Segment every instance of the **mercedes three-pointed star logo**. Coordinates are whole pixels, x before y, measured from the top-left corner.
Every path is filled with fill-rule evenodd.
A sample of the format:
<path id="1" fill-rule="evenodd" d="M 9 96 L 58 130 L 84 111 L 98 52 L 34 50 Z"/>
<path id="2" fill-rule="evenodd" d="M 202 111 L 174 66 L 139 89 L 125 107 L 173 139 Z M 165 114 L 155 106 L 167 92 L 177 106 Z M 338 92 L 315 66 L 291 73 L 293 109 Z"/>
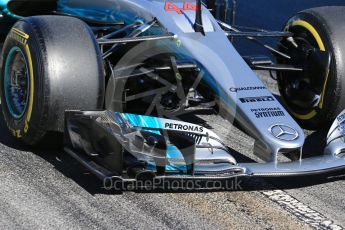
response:
<path id="1" fill-rule="evenodd" d="M 273 136 L 280 140 L 291 141 L 295 140 L 299 137 L 299 133 L 293 128 L 286 125 L 279 124 L 277 125 L 272 125 L 269 130 Z"/>

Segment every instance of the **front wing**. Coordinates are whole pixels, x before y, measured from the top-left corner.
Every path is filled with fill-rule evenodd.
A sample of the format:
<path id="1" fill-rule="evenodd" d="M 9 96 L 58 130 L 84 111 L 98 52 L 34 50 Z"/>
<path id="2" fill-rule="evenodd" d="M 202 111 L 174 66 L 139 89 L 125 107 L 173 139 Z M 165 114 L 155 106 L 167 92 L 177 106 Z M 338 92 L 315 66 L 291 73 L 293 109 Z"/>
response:
<path id="1" fill-rule="evenodd" d="M 155 117 L 105 111 L 67 111 L 65 122 L 65 151 L 80 162 L 102 180 L 111 179 L 125 181 L 178 178 L 189 179 L 227 179 L 246 176 L 275 177 L 317 174 L 345 169 L 345 144 L 343 136 L 341 114 L 330 130 L 327 141 L 325 152 L 314 157 L 304 158 L 302 154 L 298 160 L 283 162 L 278 161 L 262 163 L 238 163 L 232 155 L 232 150 L 227 147 L 214 132 L 201 126 L 184 122 Z"/>

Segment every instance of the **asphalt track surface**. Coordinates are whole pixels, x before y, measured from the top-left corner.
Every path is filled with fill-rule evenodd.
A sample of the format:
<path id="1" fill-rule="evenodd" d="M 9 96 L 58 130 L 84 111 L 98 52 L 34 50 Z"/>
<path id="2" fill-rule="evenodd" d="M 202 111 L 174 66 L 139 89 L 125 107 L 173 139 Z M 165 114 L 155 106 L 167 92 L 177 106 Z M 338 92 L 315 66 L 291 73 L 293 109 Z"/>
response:
<path id="1" fill-rule="evenodd" d="M 220 189 L 209 189 L 185 191 L 177 190 L 164 190 L 158 189 L 151 191 L 136 190 L 119 193 L 109 192 L 101 187 L 101 183 L 97 179 L 61 150 L 53 150 L 31 149 L 20 145 L 8 135 L 2 121 L 0 131 L 0 229 L 172 229 L 301 229 L 342 229 L 345 224 L 345 189 L 344 173 L 330 174 L 319 177 L 305 177 L 285 179 L 265 179 L 261 178 L 237 181 L 239 185 L 235 191 L 230 185 L 226 191 Z M 229 133 L 230 124 L 225 123 L 222 119 L 210 113 L 204 112 L 195 122 L 209 126 L 225 140 L 226 144 L 233 148 L 235 154 L 241 153 L 252 160 L 253 140 L 235 128 Z M 321 142 L 320 133 L 309 135 L 307 142 L 309 147 L 317 151 Z M 265 73 L 260 73 L 264 80 L 272 90 L 276 91 L 274 84 Z"/>

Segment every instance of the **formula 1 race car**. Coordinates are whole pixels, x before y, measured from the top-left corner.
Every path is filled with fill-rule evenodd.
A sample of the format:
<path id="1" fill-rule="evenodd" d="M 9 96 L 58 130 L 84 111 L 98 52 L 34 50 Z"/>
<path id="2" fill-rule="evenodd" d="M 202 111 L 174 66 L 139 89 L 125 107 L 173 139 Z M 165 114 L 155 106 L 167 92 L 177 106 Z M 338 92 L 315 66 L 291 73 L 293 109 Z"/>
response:
<path id="1" fill-rule="evenodd" d="M 283 31 L 269 31 L 230 25 L 214 17 L 214 1 L 188 0 L 26 0 L 0 1 L 4 18 L 11 18 L 15 23 L 8 33 L 2 50 L 0 87 L 3 117 L 8 129 L 16 138 L 29 145 L 39 144 L 52 132 L 64 133 L 64 150 L 79 161 L 101 179 L 128 181 L 135 180 L 181 178 L 192 179 L 227 179 L 242 176 L 291 176 L 323 173 L 345 168 L 345 111 L 345 62 L 345 7 L 321 7 L 300 12 L 288 21 Z M 225 143 L 209 128 L 188 122 L 181 117 L 189 111 L 204 107 L 211 108 L 255 139 L 254 154 L 266 163 L 239 163 Z M 305 139 L 302 127 L 312 129 L 331 127 L 324 152 L 316 153 L 311 157 L 305 157 L 302 151 Z M 274 60 L 261 56 L 241 57 L 231 42 L 234 37 L 242 37 L 264 46 L 275 56 Z M 281 96 L 282 103 L 264 85 L 253 70 L 267 70 L 275 73 Z M 277 47 L 273 47 L 262 42 L 263 37 L 278 38 Z M 280 162 L 280 155 L 287 156 L 291 161 Z"/>

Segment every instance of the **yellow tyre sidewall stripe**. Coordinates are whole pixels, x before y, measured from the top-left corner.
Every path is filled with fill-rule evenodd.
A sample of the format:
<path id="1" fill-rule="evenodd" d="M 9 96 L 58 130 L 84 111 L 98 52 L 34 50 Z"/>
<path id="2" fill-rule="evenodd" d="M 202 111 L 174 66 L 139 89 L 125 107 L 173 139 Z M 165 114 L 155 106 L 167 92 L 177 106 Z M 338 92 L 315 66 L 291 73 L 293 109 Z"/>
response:
<path id="1" fill-rule="evenodd" d="M 292 22 L 291 26 L 299 26 L 303 27 L 309 31 L 313 36 L 318 45 L 320 50 L 322 51 L 326 51 L 325 47 L 320 35 L 319 34 L 315 28 L 309 23 L 303 20 L 297 20 L 293 22 Z"/>
<path id="2" fill-rule="evenodd" d="M 24 47 L 24 49 L 23 53 L 25 53 L 26 59 L 27 65 L 28 63 L 29 73 L 30 82 L 29 85 L 29 98 L 28 105 L 26 113 L 24 128 L 24 133 L 27 133 L 29 129 L 29 125 L 32 115 L 33 108 L 34 94 L 34 70 L 33 66 L 32 57 L 29 45 L 28 43 L 29 35 L 20 30 L 16 28 L 12 28 L 10 32 L 10 36 Z M 21 130 L 16 130 L 11 127 L 8 127 L 12 130 L 16 137 L 20 138 L 22 136 L 21 134 Z"/>
<path id="3" fill-rule="evenodd" d="M 29 103 L 27 111 L 27 115 L 25 121 L 25 126 L 24 131 L 26 134 L 29 128 L 29 123 L 31 119 L 33 107 L 34 95 L 34 74 L 32 58 L 30 49 L 28 44 L 26 44 L 25 49 L 28 60 L 27 61 L 29 66 L 30 84 L 30 88 Z"/>
<path id="4" fill-rule="evenodd" d="M 300 20 L 293 21 L 293 22 L 289 24 L 287 29 L 292 26 L 299 26 L 304 28 L 310 32 L 318 45 L 318 48 L 322 51 L 326 51 L 326 49 L 323 41 L 320 35 L 314 27 L 309 23 L 305 21 L 300 19 Z M 296 117 L 301 120 L 309 120 L 316 116 L 318 112 L 314 109 L 310 112 L 306 114 L 298 114 L 288 107 L 289 111 Z M 324 100 L 324 96 L 328 79 L 329 75 L 329 73 L 328 73 L 324 83 L 323 86 L 323 92 L 322 90 L 319 106 L 320 110 L 321 109 L 323 108 Z"/>

